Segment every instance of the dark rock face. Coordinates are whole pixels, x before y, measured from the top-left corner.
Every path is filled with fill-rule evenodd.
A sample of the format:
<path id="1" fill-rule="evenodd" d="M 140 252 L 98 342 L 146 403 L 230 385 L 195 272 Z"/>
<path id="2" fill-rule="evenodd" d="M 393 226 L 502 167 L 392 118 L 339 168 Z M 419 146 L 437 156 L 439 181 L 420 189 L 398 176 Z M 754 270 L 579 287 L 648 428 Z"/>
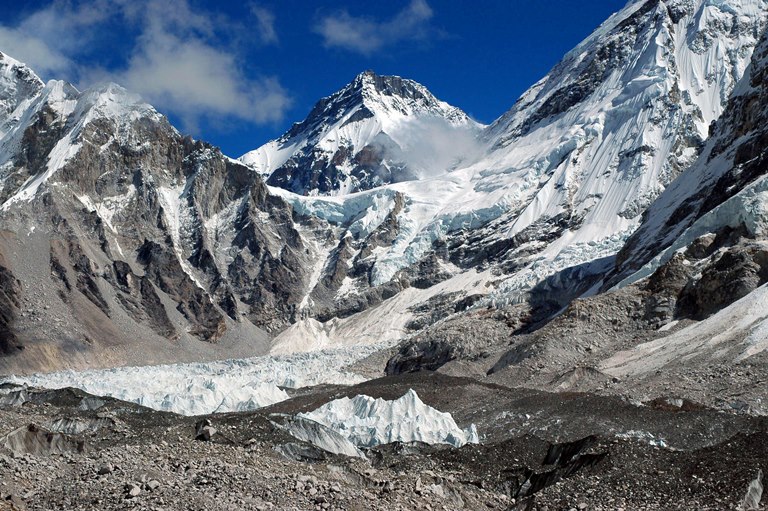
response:
<path id="1" fill-rule="evenodd" d="M 135 321 L 148 324 L 157 334 L 170 340 L 175 340 L 179 337 L 174 326 L 168 317 L 167 313 L 153 283 L 145 276 L 139 276 L 134 273 L 129 265 L 123 261 L 114 261 L 114 284 L 121 292 L 116 295 L 121 305 Z"/>
<path id="2" fill-rule="evenodd" d="M 434 253 L 428 255 L 413 265 L 405 269 L 401 273 L 401 278 L 407 279 L 410 286 L 421 289 L 426 289 L 446 280 L 453 275 L 442 266 L 441 259 Z"/>
<path id="3" fill-rule="evenodd" d="M 351 146 L 343 146 L 332 154 L 316 149 L 297 155 L 272 173 L 266 182 L 270 185 L 286 189 L 304 195 L 315 192 L 325 195 L 338 191 L 346 184 L 348 190 L 352 192 L 371 189 L 382 185 L 414 179 L 417 177 L 401 159 L 399 147 L 385 134 L 380 134 L 376 139 L 375 143 L 365 146 L 355 153 L 355 148 Z"/>
<path id="4" fill-rule="evenodd" d="M 446 252 L 451 263 L 463 268 L 481 268 L 497 262 L 503 271 L 512 274 L 528 256 L 538 253 L 535 242 L 546 243 L 558 239 L 567 229 L 578 229 L 583 218 L 570 212 L 564 212 L 553 217 L 543 217 L 513 236 L 507 237 L 500 235 L 515 219 L 519 212 L 512 212 L 471 230 L 462 230 L 449 233 L 446 238 L 436 242 L 435 253 Z"/>
<path id="5" fill-rule="evenodd" d="M 718 258 L 706 265 L 702 271 L 699 279 L 690 281 L 683 290 L 679 299 L 678 314 L 690 316 L 695 319 L 703 319 L 749 294 L 758 287 L 768 282 L 768 250 L 761 247 L 740 245 L 726 251 Z"/>
<path id="6" fill-rule="evenodd" d="M 522 329 L 526 321 L 529 311 L 526 306 L 518 306 L 502 310 L 474 310 L 452 316 L 420 330 L 412 337 L 401 344 L 396 354 L 386 363 L 386 374 L 392 375 L 422 371 L 435 371 L 451 361 L 459 359 L 472 361 L 481 359 L 487 356 L 488 352 L 504 348 L 512 342 L 512 337 Z"/>
<path id="7" fill-rule="evenodd" d="M 598 465 L 608 456 L 608 452 L 585 452 L 598 442 L 596 437 L 588 437 L 577 441 L 551 445 L 541 465 L 548 466 L 553 466 L 550 470 L 536 472 L 532 470 L 527 470 L 525 480 L 514 494 L 516 498 L 525 497 L 537 493 L 543 489 L 571 476 L 578 472 Z"/>
<path id="8" fill-rule="evenodd" d="M 0 356 L 13 354 L 17 351 L 23 349 L 22 345 L 18 343 L 17 337 L 14 331 L 14 321 L 20 305 L 19 300 L 19 296 L 21 292 L 21 284 L 6 267 L 0 265 Z"/>
<path id="9" fill-rule="evenodd" d="M 114 85 L 104 89 L 82 93 L 63 87 L 66 98 L 79 103 L 74 112 L 68 113 L 44 98 L 23 130 L 22 143 L 0 193 L 0 203 L 20 193 L 22 184 L 50 172 L 49 154 L 60 140 L 71 140 L 71 154 L 30 199 L 8 201 L 0 223 L 0 230 L 15 232 L 34 224 L 33 237 L 47 235 L 50 254 L 47 267 L 35 268 L 24 263 L 30 279 L 47 276 L 49 283 L 40 284 L 59 291 L 33 307 L 57 307 L 58 299 L 73 317 L 72 330 L 86 329 L 85 340 L 107 336 L 115 324 L 136 326 L 136 336 L 146 328 L 165 341 L 218 342 L 232 327 L 237 331 L 244 322 L 274 332 L 293 322 L 296 305 L 306 293 L 308 253 L 294 223 L 292 207 L 270 194 L 259 176 L 249 168 L 223 156 L 217 149 L 179 134 L 167 120 Z M 4 265 L 0 274 L 3 284 L 0 296 L 0 325 L 3 355 L 17 355 L 25 340 L 13 325 L 21 287 Z M 0 238 L 0 250 L 22 257 L 30 243 L 17 243 Z M 74 341 L 70 353 L 90 352 L 90 344 Z M 86 314 L 78 314 L 82 298 L 94 307 Z M 33 303 L 39 299 L 29 294 L 25 299 Z M 87 122 L 78 122 L 86 113 L 90 114 Z M 113 100 L 118 106 L 103 106 Z"/>
<path id="10" fill-rule="evenodd" d="M 463 293 L 458 292 L 438 294 L 425 302 L 409 309 L 416 317 L 407 323 L 406 330 L 417 331 L 429 326 L 440 320 L 445 318 L 458 311 L 465 310 L 474 303 L 473 299 L 480 299 L 477 296 L 462 298 Z"/>
<path id="11" fill-rule="evenodd" d="M 139 249 L 137 255 L 137 262 L 144 266 L 145 275 L 175 302 L 178 303 L 177 309 L 191 322 L 196 325 L 191 333 L 207 341 L 216 341 L 223 333 L 226 327 L 221 312 L 212 307 L 204 290 L 197 286 L 183 270 L 176 256 L 165 247 L 155 242 L 147 241 Z"/>
<path id="12" fill-rule="evenodd" d="M 400 350 L 398 354 L 389 360 L 386 367 L 386 374 L 393 375 L 424 370 L 433 371 L 437 370 L 448 362 L 456 359 L 459 355 L 460 347 L 452 343 L 437 339 L 424 342 L 416 343 L 412 343 Z"/>

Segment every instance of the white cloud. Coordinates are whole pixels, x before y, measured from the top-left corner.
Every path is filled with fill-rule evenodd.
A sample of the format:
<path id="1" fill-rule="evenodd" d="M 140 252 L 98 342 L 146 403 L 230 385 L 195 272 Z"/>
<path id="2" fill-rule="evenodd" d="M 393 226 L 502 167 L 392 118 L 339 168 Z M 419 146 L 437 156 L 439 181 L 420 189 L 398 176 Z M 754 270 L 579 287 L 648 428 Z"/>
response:
<path id="1" fill-rule="evenodd" d="M 410 164 L 412 168 L 420 173 L 420 179 L 441 175 L 455 168 L 458 164 L 470 162 L 479 157 L 483 152 L 484 147 L 478 137 L 478 130 L 471 126 L 454 126 L 442 117 L 430 117 L 413 120 L 401 126 L 403 143 L 402 148 L 404 160 Z"/>
<path id="2" fill-rule="evenodd" d="M 104 21 L 115 12 L 114 6 L 103 0 L 76 6 L 62 2 L 55 2 L 23 19 L 15 26 L 0 26 L 0 50 L 25 63 L 46 78 L 59 77 L 63 75 L 75 77 L 78 66 L 72 56 L 84 50 L 92 42 L 91 28 Z"/>
<path id="3" fill-rule="evenodd" d="M 215 14 L 192 8 L 187 0 L 168 2 L 161 0 L 100 0 L 93 2 L 78 4 L 57 1 L 23 19 L 15 26 L 0 26 L 0 50 L 22 61 L 47 78 L 65 78 L 83 87 L 99 82 L 114 81 L 143 96 L 148 102 L 181 118 L 185 129 L 193 130 L 203 118 L 218 120 L 238 119 L 256 123 L 265 123 L 281 120 L 290 104 L 290 98 L 277 79 L 269 76 L 255 77 L 246 76 L 241 67 L 242 58 L 237 52 L 231 35 L 236 23 Z M 108 23 L 125 23 L 136 36 L 123 65 L 117 68 L 108 68 L 94 64 L 89 67 L 83 67 L 78 60 L 89 52 L 89 47 Z M 256 35 L 264 42 L 277 40 L 270 11 L 261 10 L 261 15 L 254 13 L 258 23 Z"/>
<path id="4" fill-rule="evenodd" d="M 188 128 L 193 128 L 201 116 L 232 117 L 259 123 L 281 120 L 290 103 L 290 99 L 275 77 L 249 79 L 239 70 L 237 54 L 216 44 L 216 32 L 220 24 L 209 16 L 192 11 L 186 2 L 165 3 L 161 0 L 149 2 L 142 20 L 143 30 L 125 69 L 112 74 L 112 79 L 141 94 L 151 103 L 167 108 L 179 115 Z"/>
<path id="5" fill-rule="evenodd" d="M 153 104 L 161 105 L 179 114 L 189 126 L 202 114 L 217 116 L 230 116 L 259 123 L 281 120 L 290 100 L 275 78 L 248 80 L 237 69 L 237 64 L 233 55 L 211 47 L 201 40 L 189 39 L 184 40 L 166 33 L 158 32 L 144 38 L 131 58 L 126 69 L 111 76 L 114 80 L 125 85 L 130 90 L 137 91 Z"/>
<path id="6" fill-rule="evenodd" d="M 388 21 L 378 21 L 363 17 L 356 17 L 351 15 L 346 11 L 341 11 L 335 15 L 322 18 L 314 28 L 316 33 L 322 35 L 325 47 L 336 47 L 368 55 L 385 47 L 402 41 L 426 39 L 432 31 L 429 22 L 433 15 L 433 11 L 425 0 L 411 0 L 410 4 Z"/>
<path id="7" fill-rule="evenodd" d="M 27 64 L 39 74 L 45 76 L 51 76 L 58 75 L 74 67 L 74 63 L 66 56 L 59 51 L 50 47 L 44 40 L 19 31 L 20 30 L 0 26 L 0 51 L 9 55 Z"/>

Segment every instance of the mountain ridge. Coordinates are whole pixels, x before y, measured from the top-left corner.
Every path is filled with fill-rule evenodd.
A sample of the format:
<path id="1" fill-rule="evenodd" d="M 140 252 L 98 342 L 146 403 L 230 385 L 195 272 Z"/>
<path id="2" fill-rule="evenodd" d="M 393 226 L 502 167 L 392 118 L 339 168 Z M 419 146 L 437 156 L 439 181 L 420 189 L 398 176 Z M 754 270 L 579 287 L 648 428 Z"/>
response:
<path id="1" fill-rule="evenodd" d="M 4 301 L 8 345 L 37 349 L 45 364 L 96 363 L 109 333 L 96 327 L 102 324 L 146 337 L 149 356 L 165 360 L 181 342 L 185 358 L 235 349 L 252 354 L 341 346 L 362 342 L 394 342 L 469 307 L 529 304 L 536 312 L 524 321 L 531 325 L 552 317 L 577 297 L 595 288 L 655 197 L 696 159 L 709 133 L 709 120 L 718 117 L 766 26 L 765 0 L 741 0 L 728 8 L 700 0 L 630 2 L 573 51 L 490 127 L 482 127 L 411 80 L 363 72 L 343 89 L 319 101 L 309 116 L 245 165 L 206 144 L 181 135 L 164 117 L 116 85 L 81 92 L 61 81 L 43 84 L 8 57 L 0 75 L 5 80 L 0 197 L 3 206 L 1 250 L 11 292 Z M 57 344 L 38 322 L 44 306 L 54 307 L 68 342 Z M 83 305 L 93 312 L 87 325 L 75 312 Z M 26 291 L 28 281 L 45 291 L 35 298 Z M 123 351 L 116 362 L 133 360 Z M 131 342 L 118 335 L 125 351 Z M 269 186 L 274 178 L 285 188 Z M 432 159 L 433 169 L 419 164 Z"/>

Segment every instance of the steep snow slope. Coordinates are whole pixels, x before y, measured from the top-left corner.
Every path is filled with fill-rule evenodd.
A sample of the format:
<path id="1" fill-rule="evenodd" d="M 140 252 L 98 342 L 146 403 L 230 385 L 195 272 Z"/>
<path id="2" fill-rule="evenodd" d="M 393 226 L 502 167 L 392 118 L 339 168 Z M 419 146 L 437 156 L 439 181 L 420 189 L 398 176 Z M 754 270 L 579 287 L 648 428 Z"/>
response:
<path id="1" fill-rule="evenodd" d="M 44 86 L 43 82 L 25 65 L 6 55 L 0 53 L 0 115 L 4 121 L 0 125 L 0 137 L 4 138 L 7 133 L 20 122 L 23 113 L 28 106 L 31 100 Z"/>
<path id="2" fill-rule="evenodd" d="M 709 233 L 715 234 L 725 228 L 739 229 L 743 227 L 749 237 L 764 237 L 766 233 L 766 172 L 768 129 L 768 35 L 764 35 L 749 69 L 735 90 L 727 111 L 714 127 L 714 134 L 696 164 L 682 174 L 648 210 L 640 227 L 628 242 L 619 255 L 615 272 L 607 282 L 611 286 L 623 279 L 625 284 L 646 276 L 668 260 L 678 250 L 687 246 L 697 238 Z"/>
<path id="3" fill-rule="evenodd" d="M 514 108 L 490 127 L 487 133 L 495 148 L 489 157 L 472 167 L 478 174 L 473 190 L 491 190 L 509 202 L 510 224 L 492 235 L 498 240 L 526 234 L 526 239 L 544 242 L 534 259 L 537 266 L 511 280 L 501 291 L 514 294 L 527 288 L 552 270 L 585 262 L 616 252 L 639 223 L 641 214 L 682 170 L 695 161 L 712 121 L 720 116 L 735 85 L 744 72 L 765 25 L 768 3 L 762 0 L 715 2 L 704 0 L 651 0 L 630 3 L 564 58 L 551 73 L 523 95 Z M 554 232 L 548 228 L 554 223 L 561 224 Z"/>
<path id="4" fill-rule="evenodd" d="M 341 195 L 393 182 L 419 178 L 457 164 L 472 155 L 467 154 L 481 127 L 460 110 L 437 99 L 423 86 L 413 81 L 394 76 L 378 76 L 369 70 L 357 76 L 347 87 L 319 101 L 304 121 L 297 123 L 282 137 L 242 156 L 241 160 L 268 178 L 268 184 L 306 195 Z"/>
<path id="5" fill-rule="evenodd" d="M 720 364 L 726 367 L 761 367 L 766 351 L 766 307 L 768 275 L 765 270 L 765 242 L 768 234 L 768 31 L 756 49 L 750 66 L 734 92 L 727 109 L 713 128 L 713 133 L 698 161 L 681 175 L 648 210 L 641 225 L 618 256 L 614 271 L 605 280 L 603 288 L 624 287 L 648 277 L 659 280 L 658 275 L 680 275 L 675 265 L 693 266 L 695 274 L 672 301 L 677 303 L 677 313 L 682 316 L 693 306 L 695 319 L 702 320 L 659 339 L 619 352 L 602 362 L 601 370 L 612 375 L 632 379 L 652 379 L 654 374 L 666 374 L 682 367 L 709 367 Z M 695 260 L 706 256 L 713 262 L 703 268 Z M 762 396 L 753 406 L 763 409 Z"/>

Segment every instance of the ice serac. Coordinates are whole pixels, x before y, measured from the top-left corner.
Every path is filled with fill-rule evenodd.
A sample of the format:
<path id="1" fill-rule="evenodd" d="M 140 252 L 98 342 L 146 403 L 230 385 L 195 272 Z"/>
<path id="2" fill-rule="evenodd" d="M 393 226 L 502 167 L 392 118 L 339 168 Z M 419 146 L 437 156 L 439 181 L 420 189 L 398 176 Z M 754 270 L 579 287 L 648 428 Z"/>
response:
<path id="1" fill-rule="evenodd" d="M 413 389 L 398 399 L 390 401 L 362 395 L 334 400 L 311 412 L 299 414 L 299 417 L 312 420 L 340 433 L 358 447 L 368 447 L 395 442 L 419 442 L 431 444 L 447 444 L 460 447 L 469 443 L 479 443 L 478 433 L 474 424 L 465 430 L 460 429 L 450 414 L 439 411 L 423 403 Z"/>
<path id="2" fill-rule="evenodd" d="M 239 159 L 267 177 L 268 185 L 280 187 L 302 195 L 337 195 L 359 191 L 394 182 L 417 179 L 435 171 L 435 159 L 455 167 L 465 156 L 457 146 L 436 145 L 427 133 L 435 132 L 467 143 L 478 134 L 481 127 L 460 110 L 437 99 L 423 86 L 411 80 L 395 76 L 381 76 L 366 70 L 340 91 L 319 101 L 304 121 L 297 123 L 280 138 L 244 155 Z"/>
<path id="3" fill-rule="evenodd" d="M 376 351 L 377 347 L 362 346 L 339 350 L 326 350 L 288 355 L 259 357 L 203 363 L 180 364 L 117 368 L 76 372 L 68 371 L 1 378 L 0 382 L 53 389 L 74 387 L 99 396 L 108 396 L 142 405 L 154 409 L 186 415 L 195 415 L 252 410 L 288 399 L 289 395 L 282 389 L 307 387 L 324 384 L 355 384 L 364 381 L 362 377 L 342 368 L 368 356 Z"/>

